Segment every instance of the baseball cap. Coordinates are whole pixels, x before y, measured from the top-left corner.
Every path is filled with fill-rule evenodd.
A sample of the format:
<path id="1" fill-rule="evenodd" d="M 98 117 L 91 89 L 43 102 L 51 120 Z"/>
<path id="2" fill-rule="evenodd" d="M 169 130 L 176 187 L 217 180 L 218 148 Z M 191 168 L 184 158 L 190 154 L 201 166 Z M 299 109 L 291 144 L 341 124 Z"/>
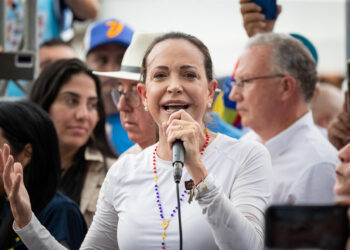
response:
<path id="1" fill-rule="evenodd" d="M 85 56 L 93 49 L 101 45 L 112 43 L 116 43 L 128 47 L 131 42 L 134 31 L 130 27 L 124 23 L 116 19 L 110 18 L 112 19 L 107 19 L 102 21 L 98 21 L 93 23 L 89 25 L 86 31 L 84 39 L 84 44 Z"/>

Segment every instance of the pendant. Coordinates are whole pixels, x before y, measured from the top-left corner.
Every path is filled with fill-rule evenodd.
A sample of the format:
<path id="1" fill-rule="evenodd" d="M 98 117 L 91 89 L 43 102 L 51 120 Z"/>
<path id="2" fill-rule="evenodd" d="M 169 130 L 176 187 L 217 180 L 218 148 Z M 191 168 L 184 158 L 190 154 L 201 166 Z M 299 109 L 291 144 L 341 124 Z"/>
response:
<path id="1" fill-rule="evenodd" d="M 194 186 L 194 184 L 193 180 L 189 180 L 191 181 L 186 181 L 184 182 L 185 186 L 185 189 L 188 190 L 192 190 Z"/>
<path id="2" fill-rule="evenodd" d="M 169 220 L 163 220 L 162 226 L 164 230 L 166 230 L 169 224 Z"/>

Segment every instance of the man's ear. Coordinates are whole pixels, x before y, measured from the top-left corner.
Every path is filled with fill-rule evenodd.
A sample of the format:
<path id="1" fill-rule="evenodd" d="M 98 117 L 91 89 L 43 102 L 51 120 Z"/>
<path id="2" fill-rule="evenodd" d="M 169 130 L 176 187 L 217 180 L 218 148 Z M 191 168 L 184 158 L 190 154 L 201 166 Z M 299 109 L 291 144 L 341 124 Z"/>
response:
<path id="1" fill-rule="evenodd" d="M 142 102 L 145 108 L 146 107 L 147 107 L 146 89 L 146 85 L 143 83 L 138 83 L 137 88 L 137 90 L 142 100 Z"/>
<path id="2" fill-rule="evenodd" d="M 298 90 L 296 79 L 291 76 L 287 76 L 289 75 L 285 76 L 281 79 L 280 91 L 281 95 L 281 100 L 284 101 L 288 100 L 289 99 L 294 95 L 295 91 L 299 91 Z"/>
<path id="3" fill-rule="evenodd" d="M 20 162 L 22 164 L 23 168 L 28 165 L 31 159 L 32 155 L 32 145 L 28 143 L 28 144 L 25 145 L 23 151 L 16 155 L 16 161 Z"/>

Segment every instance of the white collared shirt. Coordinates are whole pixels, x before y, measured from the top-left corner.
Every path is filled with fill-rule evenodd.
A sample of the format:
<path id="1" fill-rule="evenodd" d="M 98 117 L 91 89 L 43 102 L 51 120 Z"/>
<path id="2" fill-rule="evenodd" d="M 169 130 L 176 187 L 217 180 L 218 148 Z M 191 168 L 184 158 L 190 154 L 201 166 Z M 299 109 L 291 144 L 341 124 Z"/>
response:
<path id="1" fill-rule="evenodd" d="M 314 124 L 311 112 L 308 112 L 288 128 L 266 142 L 265 145 L 271 155 L 273 171 L 273 188 L 272 203 L 277 204 L 285 203 L 298 204 L 319 204 L 332 203 L 334 199 L 333 188 L 336 179 L 335 174 L 335 168 L 338 163 L 337 154 L 337 150 L 327 141 Z M 261 141 L 260 137 L 253 131 L 248 132 L 241 140 L 252 140 Z"/>

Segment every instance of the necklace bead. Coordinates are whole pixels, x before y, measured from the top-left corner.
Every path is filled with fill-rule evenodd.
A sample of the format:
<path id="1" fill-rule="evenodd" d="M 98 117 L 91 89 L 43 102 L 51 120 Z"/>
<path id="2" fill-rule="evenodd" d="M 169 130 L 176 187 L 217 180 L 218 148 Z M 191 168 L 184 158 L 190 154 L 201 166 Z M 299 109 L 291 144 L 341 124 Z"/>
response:
<path id="1" fill-rule="evenodd" d="M 155 176 L 154 179 L 155 183 L 154 187 L 156 198 L 157 205 L 159 209 L 160 215 L 161 220 L 162 218 L 162 225 L 163 231 L 162 236 L 161 249 L 164 250 L 166 249 L 165 242 L 166 235 L 165 232 L 169 225 L 171 219 L 175 216 L 177 211 L 178 211 L 178 207 L 176 205 L 175 207 L 172 211 L 169 219 L 164 219 L 163 209 L 162 206 L 159 193 L 159 188 L 158 181 L 159 179 L 157 175 L 156 156 L 158 145 L 156 145 L 153 154 L 153 172 Z M 205 132 L 206 140 L 201 150 L 200 151 L 200 155 L 203 155 L 204 151 L 207 146 L 209 142 L 209 140 L 208 129 L 205 129 Z M 187 195 L 187 190 L 183 190 L 185 191 L 181 194 L 180 201 L 181 202 L 183 202 L 186 193 Z"/>

